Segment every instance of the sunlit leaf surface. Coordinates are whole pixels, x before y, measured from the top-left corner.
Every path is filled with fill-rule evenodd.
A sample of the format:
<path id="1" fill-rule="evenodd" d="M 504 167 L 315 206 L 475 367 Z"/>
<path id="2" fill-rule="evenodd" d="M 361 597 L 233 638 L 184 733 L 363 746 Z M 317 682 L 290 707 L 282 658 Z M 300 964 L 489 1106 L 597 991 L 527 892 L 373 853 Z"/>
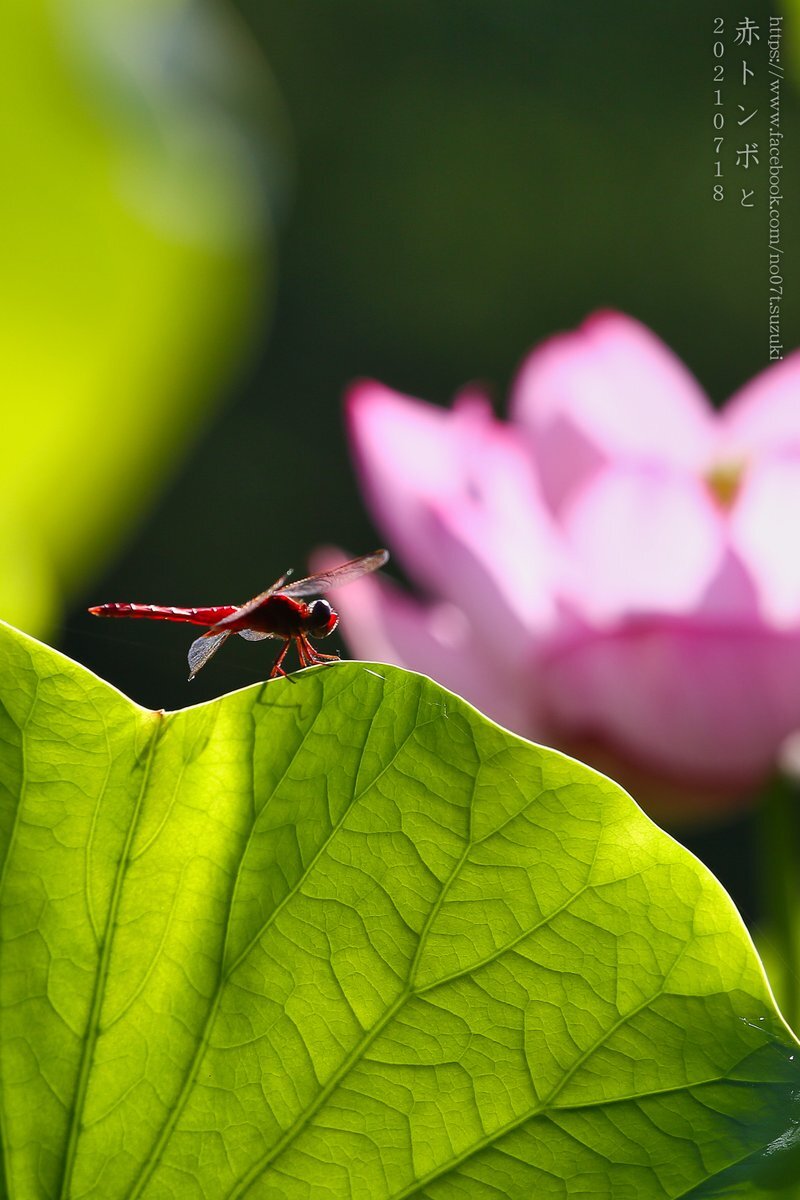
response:
<path id="1" fill-rule="evenodd" d="M 336 663 L 172 714 L 146 712 L 69 660 L 2 626 L 0 643 L 0 798 L 3 842 L 0 1070 L 5 1181 L 9 1197 L 179 1198 L 620 1197 L 754 1194 L 747 1181 L 766 1161 L 772 1169 L 799 1125 L 797 1046 L 774 1009 L 751 943 L 727 896 L 702 866 L 656 828 L 616 786 L 576 763 L 511 736 L 426 679 L 391 668 Z"/>

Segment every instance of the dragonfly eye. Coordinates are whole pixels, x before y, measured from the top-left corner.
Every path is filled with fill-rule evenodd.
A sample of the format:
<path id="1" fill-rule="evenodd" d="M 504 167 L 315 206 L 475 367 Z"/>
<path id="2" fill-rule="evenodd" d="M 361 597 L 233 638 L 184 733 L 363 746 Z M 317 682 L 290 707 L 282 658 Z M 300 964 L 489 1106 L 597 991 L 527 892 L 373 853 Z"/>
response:
<path id="1" fill-rule="evenodd" d="M 333 632 L 338 623 L 338 615 L 333 610 L 329 602 L 323 599 L 317 599 L 309 607 L 308 623 L 309 633 L 316 638 L 324 638 Z"/>

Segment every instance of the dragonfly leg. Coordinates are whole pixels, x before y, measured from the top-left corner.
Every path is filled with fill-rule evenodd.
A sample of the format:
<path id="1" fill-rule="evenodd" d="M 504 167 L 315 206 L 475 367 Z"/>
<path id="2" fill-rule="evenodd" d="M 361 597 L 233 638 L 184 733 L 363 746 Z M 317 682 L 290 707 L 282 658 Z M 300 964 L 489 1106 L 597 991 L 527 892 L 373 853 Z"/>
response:
<path id="1" fill-rule="evenodd" d="M 268 679 L 271 679 L 280 676 L 285 676 L 286 672 L 282 668 L 282 664 L 288 651 L 291 641 L 287 638 L 277 657 L 274 662 Z"/>
<path id="2" fill-rule="evenodd" d="M 301 659 L 302 665 L 316 665 L 326 661 L 339 661 L 339 655 L 322 653 L 314 648 L 306 636 L 298 636 L 297 640 L 298 646 L 298 654 Z M 301 655 L 300 644 L 302 640 L 303 651 Z"/>
<path id="3" fill-rule="evenodd" d="M 306 639 L 301 635 L 297 635 L 293 639 L 301 669 L 310 665 L 306 652 Z"/>

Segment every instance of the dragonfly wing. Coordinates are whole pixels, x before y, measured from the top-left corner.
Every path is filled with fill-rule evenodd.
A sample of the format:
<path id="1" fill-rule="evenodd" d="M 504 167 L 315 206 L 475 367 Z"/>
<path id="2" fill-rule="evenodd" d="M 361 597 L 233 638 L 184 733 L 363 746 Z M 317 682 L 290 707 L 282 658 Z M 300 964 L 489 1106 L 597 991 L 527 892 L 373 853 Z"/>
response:
<path id="1" fill-rule="evenodd" d="M 369 554 L 349 561 L 334 568 L 288 584 L 280 589 L 282 594 L 295 598 L 322 594 L 352 581 L 383 566 L 389 558 L 388 550 L 381 549 Z"/>
<path id="2" fill-rule="evenodd" d="M 194 641 L 191 645 L 188 654 L 188 661 L 190 668 L 190 681 L 194 678 L 199 671 L 211 658 L 230 635 L 230 631 L 226 631 L 210 636 L 202 636 Z"/>
<path id="3" fill-rule="evenodd" d="M 260 632 L 248 629 L 237 631 L 240 637 L 248 641 L 259 641 L 274 636 L 268 633 Z"/>
<path id="4" fill-rule="evenodd" d="M 268 595 L 283 589 L 283 586 L 294 572 L 293 568 L 289 568 L 267 591 L 266 595 Z"/>
<path id="5" fill-rule="evenodd" d="M 217 630 L 222 630 L 254 612 L 271 596 L 277 593 L 291 597 L 318 596 L 333 588 L 341 586 L 383 566 L 389 557 L 388 550 L 382 549 L 350 561 L 328 571 L 322 572 L 291 583 L 285 583 L 289 573 L 284 574 L 276 583 L 218 622 L 213 628 Z"/>

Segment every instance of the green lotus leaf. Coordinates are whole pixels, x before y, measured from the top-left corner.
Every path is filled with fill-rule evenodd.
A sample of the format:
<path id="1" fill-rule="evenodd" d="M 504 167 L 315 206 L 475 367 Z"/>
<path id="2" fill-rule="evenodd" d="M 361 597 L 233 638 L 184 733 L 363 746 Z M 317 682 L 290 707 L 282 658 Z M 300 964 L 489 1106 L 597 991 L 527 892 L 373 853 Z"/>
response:
<path id="1" fill-rule="evenodd" d="M 652 823 L 620 788 L 575 761 L 512 736 L 425 678 L 385 666 L 333 663 L 171 714 L 143 710 L 76 664 L 5 626 L 0 628 L 0 808 L 3 836 L 0 1062 L 4 1195 L 15 1198 L 296 1198 L 671 1197 L 760 1194 L 790 1158 L 800 1121 L 800 1049 L 777 1012 L 752 944 L 729 898 L 705 868 Z"/>

